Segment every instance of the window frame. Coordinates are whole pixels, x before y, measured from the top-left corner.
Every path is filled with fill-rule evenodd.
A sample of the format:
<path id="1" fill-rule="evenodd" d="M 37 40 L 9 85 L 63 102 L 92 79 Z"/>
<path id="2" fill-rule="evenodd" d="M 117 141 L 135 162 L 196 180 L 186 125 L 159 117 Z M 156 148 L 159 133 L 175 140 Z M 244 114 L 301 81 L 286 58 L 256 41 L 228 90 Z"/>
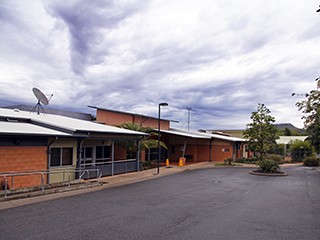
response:
<path id="1" fill-rule="evenodd" d="M 52 147 L 50 150 L 50 168 L 53 167 L 59 167 L 72 166 L 74 161 L 74 148 L 72 147 Z M 56 150 L 59 150 L 59 158 L 58 162 L 56 158 L 54 161 L 55 163 L 59 162 L 59 165 L 52 165 L 53 160 L 52 155 L 53 155 L 52 152 Z M 67 156 L 70 155 L 71 159 L 64 159 L 65 156 Z M 69 153 L 64 152 L 64 150 L 70 150 L 71 152 Z M 67 162 L 67 164 L 63 163 L 66 162 Z M 71 155 L 69 154 L 71 153 Z"/>

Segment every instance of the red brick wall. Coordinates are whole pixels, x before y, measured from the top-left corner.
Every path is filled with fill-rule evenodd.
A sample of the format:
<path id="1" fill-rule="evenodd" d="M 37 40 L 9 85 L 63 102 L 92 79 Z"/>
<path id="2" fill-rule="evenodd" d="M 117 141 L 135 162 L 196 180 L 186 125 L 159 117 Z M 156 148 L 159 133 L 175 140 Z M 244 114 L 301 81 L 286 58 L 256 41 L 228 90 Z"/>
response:
<path id="1" fill-rule="evenodd" d="M 231 145 L 213 145 L 212 148 L 212 161 L 222 162 L 227 158 L 232 158 L 233 150 L 233 146 Z M 222 150 L 225 149 L 229 149 L 229 152 L 226 152 Z"/>
<path id="2" fill-rule="evenodd" d="M 99 122 L 104 123 L 108 125 L 116 126 L 126 122 L 132 122 L 133 120 L 132 116 L 124 114 L 117 113 L 101 110 L 97 110 L 97 112 L 96 121 Z"/>
<path id="3" fill-rule="evenodd" d="M 0 172 L 18 171 L 31 170 L 48 170 L 47 159 L 47 147 L 43 146 L 39 147 L 29 146 L 31 147 L 0 147 Z M 34 176 L 20 176 L 14 177 L 14 188 L 35 186 L 41 184 L 41 178 L 39 174 Z M 11 179 L 9 177 L 8 182 L 11 188 Z M 45 175 L 45 184 L 47 179 Z"/>
<path id="4" fill-rule="evenodd" d="M 158 126 L 158 120 L 153 118 L 143 117 L 141 117 L 134 115 L 123 113 L 116 113 L 111 111 L 103 110 L 97 110 L 97 114 L 96 118 L 97 122 L 104 123 L 108 125 L 116 126 L 127 122 L 141 123 L 142 125 L 146 127 L 147 126 L 153 128 L 157 128 Z M 165 120 L 161 120 L 160 123 L 160 129 L 167 130 L 169 129 L 170 123 L 170 122 Z"/>
<path id="5" fill-rule="evenodd" d="M 193 159 L 189 158 L 186 159 L 187 163 L 192 161 L 193 162 L 198 162 L 209 161 L 209 145 L 188 145 L 187 143 L 185 155 L 188 156 L 188 155 L 193 157 L 191 158 Z M 185 146 L 183 145 L 175 145 L 175 153 L 173 153 L 171 152 L 172 146 L 169 146 L 168 153 L 170 154 L 168 154 L 170 161 L 174 162 L 178 162 L 180 157 L 181 157 L 183 152 L 179 149 L 181 149 Z"/>
<path id="6" fill-rule="evenodd" d="M 117 144 L 115 144 L 114 149 L 114 156 L 115 160 L 125 160 L 127 157 L 127 153 L 126 149 L 125 149 L 121 146 Z"/>

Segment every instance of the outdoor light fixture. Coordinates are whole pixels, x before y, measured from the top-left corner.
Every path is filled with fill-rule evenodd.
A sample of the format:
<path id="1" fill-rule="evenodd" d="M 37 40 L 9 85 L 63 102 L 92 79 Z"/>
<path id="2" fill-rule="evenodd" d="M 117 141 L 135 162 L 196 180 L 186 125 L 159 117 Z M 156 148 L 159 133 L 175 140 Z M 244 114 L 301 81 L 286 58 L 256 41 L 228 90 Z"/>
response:
<path id="1" fill-rule="evenodd" d="M 160 160 L 161 154 L 160 139 L 160 112 L 161 106 L 168 106 L 168 103 L 160 103 L 158 109 L 158 159 L 157 174 L 161 173 L 160 172 Z"/>

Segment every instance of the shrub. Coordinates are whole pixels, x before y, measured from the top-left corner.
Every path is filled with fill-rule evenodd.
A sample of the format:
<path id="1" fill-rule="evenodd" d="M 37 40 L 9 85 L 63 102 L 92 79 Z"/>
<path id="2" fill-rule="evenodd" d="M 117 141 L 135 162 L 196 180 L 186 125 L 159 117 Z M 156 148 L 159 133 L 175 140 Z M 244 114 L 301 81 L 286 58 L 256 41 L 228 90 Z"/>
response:
<path id="1" fill-rule="evenodd" d="M 282 156 L 285 154 L 285 145 L 283 144 L 278 144 L 274 146 L 273 147 L 268 153 L 271 154 L 283 155 Z"/>
<path id="2" fill-rule="evenodd" d="M 270 160 L 272 160 L 278 163 L 279 164 L 284 163 L 284 157 L 280 155 L 276 154 L 270 154 L 266 157 Z"/>
<path id="3" fill-rule="evenodd" d="M 304 166 L 315 167 L 319 166 L 320 164 L 320 159 L 318 159 L 315 157 L 307 157 L 303 162 Z"/>
<path id="4" fill-rule="evenodd" d="M 259 165 L 261 172 L 266 173 L 275 173 L 280 171 L 280 168 L 278 163 L 272 160 L 268 159 L 264 159 L 259 161 Z"/>
<path id="5" fill-rule="evenodd" d="M 228 158 L 224 160 L 225 165 L 232 165 L 233 161 L 233 159 L 232 158 Z"/>
<path id="6" fill-rule="evenodd" d="M 245 163 L 252 164 L 256 163 L 257 159 L 258 158 L 253 157 L 249 158 L 241 157 L 243 158 L 238 158 L 234 161 L 237 163 Z"/>
<path id="7" fill-rule="evenodd" d="M 295 162 L 303 162 L 303 161 L 305 157 L 309 157 L 313 155 L 314 149 L 311 145 L 309 141 L 307 141 L 295 140 L 290 143 L 290 147 L 289 150 L 291 153 L 292 160 Z"/>

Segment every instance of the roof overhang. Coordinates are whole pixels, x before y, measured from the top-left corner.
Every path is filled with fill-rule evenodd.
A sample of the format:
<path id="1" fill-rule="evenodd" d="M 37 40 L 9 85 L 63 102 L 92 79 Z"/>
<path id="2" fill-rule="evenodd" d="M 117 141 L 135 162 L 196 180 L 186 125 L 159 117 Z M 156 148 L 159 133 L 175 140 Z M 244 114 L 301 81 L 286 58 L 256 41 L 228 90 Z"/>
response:
<path id="1" fill-rule="evenodd" d="M 119 138 L 123 138 L 127 137 L 137 139 L 149 134 L 106 125 L 97 123 L 58 115 L 46 114 L 39 114 L 0 108 L 0 134 L 21 135 L 55 136 L 76 137 L 89 137 L 93 135 L 106 136 L 110 137 L 115 135 Z"/>
<path id="2" fill-rule="evenodd" d="M 161 132 L 175 135 L 179 136 L 192 138 L 197 139 L 207 139 L 209 140 L 218 139 L 233 142 L 244 142 L 247 140 L 240 138 L 232 137 L 215 134 L 202 133 L 198 132 L 187 131 L 179 129 L 170 128 L 169 130 L 162 130 L 160 129 Z"/>

